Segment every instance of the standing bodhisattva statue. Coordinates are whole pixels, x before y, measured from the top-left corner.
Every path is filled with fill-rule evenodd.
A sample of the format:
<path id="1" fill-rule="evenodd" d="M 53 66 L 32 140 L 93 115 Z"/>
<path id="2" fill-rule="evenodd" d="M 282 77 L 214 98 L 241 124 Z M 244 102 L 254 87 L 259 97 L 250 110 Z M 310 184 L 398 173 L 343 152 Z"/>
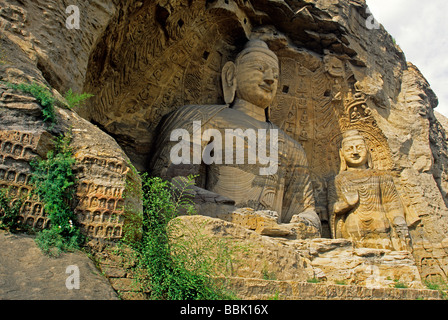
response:
<path id="1" fill-rule="evenodd" d="M 409 234 L 405 216 L 405 210 L 403 206 L 392 177 L 385 172 L 373 169 L 372 160 L 364 139 L 357 130 L 350 130 L 344 134 L 340 149 L 341 167 L 340 173 L 335 178 L 334 188 L 330 188 L 329 201 L 332 226 L 331 224 L 333 238 L 344 238 L 352 240 L 357 247 L 382 248 L 397 250 L 406 250 L 409 245 Z"/>
<path id="2" fill-rule="evenodd" d="M 199 176 L 197 186 L 235 201 L 235 206 L 241 208 L 248 207 L 257 210 L 270 210 L 278 213 L 280 223 L 302 222 L 320 232 L 321 227 L 320 220 L 315 211 L 315 205 L 306 156 L 304 150 L 300 144 L 291 138 L 267 119 L 268 109 L 276 94 L 279 76 L 279 62 L 277 56 L 268 47 L 266 43 L 260 40 L 250 40 L 234 62 L 227 62 L 222 69 L 222 83 L 226 105 L 191 105 L 182 107 L 170 114 L 161 124 L 159 138 L 154 148 L 155 152 L 151 162 L 152 174 L 167 179 L 193 174 Z"/>

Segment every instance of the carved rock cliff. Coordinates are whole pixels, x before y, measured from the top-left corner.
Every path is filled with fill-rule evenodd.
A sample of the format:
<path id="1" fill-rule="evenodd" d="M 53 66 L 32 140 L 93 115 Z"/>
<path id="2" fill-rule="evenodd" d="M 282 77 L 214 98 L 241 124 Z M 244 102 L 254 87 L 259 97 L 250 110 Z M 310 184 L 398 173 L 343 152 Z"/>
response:
<path id="1" fill-rule="evenodd" d="M 304 146 L 312 174 L 317 209 L 323 225 L 323 237 L 330 238 L 327 190 L 339 169 L 339 146 L 344 130 L 357 129 L 364 135 L 377 169 L 389 171 L 393 176 L 409 216 L 413 260 L 407 254 L 390 256 L 388 252 L 365 253 L 395 261 L 402 259 L 410 282 L 419 287 L 421 280 L 448 275 L 448 152 L 445 119 L 434 111 L 438 104 L 436 96 L 417 67 L 406 61 L 405 55 L 382 26 L 377 29 L 367 28 L 366 2 L 362 0 L 200 0 L 112 1 L 94 0 L 80 4 L 80 29 L 66 29 L 66 20 L 69 15 L 63 2 L 54 0 L 20 1 L 0 0 L 0 80 L 13 83 L 36 82 L 50 87 L 58 98 L 69 89 L 94 94 L 85 107 L 73 110 L 56 106 L 56 125 L 51 126 L 42 121 L 42 108 L 33 97 L 0 85 L 0 187 L 12 187 L 13 196 L 29 194 L 30 159 L 37 156 L 43 157 L 52 147 L 51 138 L 72 129 L 78 183 L 74 209 L 84 232 L 94 240 L 115 240 L 122 237 L 124 196 L 128 183 L 139 179 L 132 173 L 130 163 L 143 172 L 147 170 L 160 120 L 168 113 L 186 104 L 223 104 L 220 71 L 225 62 L 232 59 L 249 38 L 263 39 L 279 57 L 281 72 L 277 97 L 270 108 L 271 120 Z M 329 252 L 307 257 L 315 267 L 327 271 L 327 278 L 347 271 L 323 266 L 336 250 L 344 251 L 346 260 L 360 264 L 364 253 L 354 252 L 347 243 L 335 250 L 326 238 Z M 29 198 L 22 209 L 23 222 L 43 228 L 47 221 L 40 202 Z M 305 258 L 320 241 L 314 240 L 300 251 Z M 382 279 L 394 273 L 380 263 Z M 282 249 L 292 259 L 295 255 L 292 248 Z M 307 273 L 301 270 L 301 281 Z"/>

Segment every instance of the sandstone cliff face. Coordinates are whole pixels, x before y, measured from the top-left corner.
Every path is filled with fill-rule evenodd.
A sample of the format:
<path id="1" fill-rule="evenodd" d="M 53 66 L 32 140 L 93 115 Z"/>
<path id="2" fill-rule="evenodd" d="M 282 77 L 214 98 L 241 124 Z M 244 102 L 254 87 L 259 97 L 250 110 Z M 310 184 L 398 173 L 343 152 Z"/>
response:
<path id="1" fill-rule="evenodd" d="M 51 86 L 57 96 L 71 88 L 76 92 L 88 92 L 95 95 L 85 108 L 73 111 L 58 108 L 57 124 L 53 129 L 42 123 L 41 108 L 32 97 L 0 86 L 0 136 L 1 144 L 0 185 L 27 188 L 28 162 L 34 155 L 44 156 L 51 146 L 49 137 L 73 128 L 73 145 L 79 167 L 76 212 L 87 234 L 100 239 L 120 238 L 123 219 L 116 221 L 111 218 L 121 214 L 126 180 L 130 179 L 129 160 L 140 170 L 146 170 L 158 124 L 163 116 L 185 104 L 223 104 L 219 72 L 224 63 L 233 58 L 247 39 L 255 37 L 265 40 L 281 61 L 281 76 L 277 98 L 271 109 L 272 121 L 304 145 L 313 175 L 316 201 L 324 228 L 328 222 L 327 187 L 339 169 L 338 146 L 343 131 L 350 127 L 361 130 L 367 138 L 377 168 L 392 172 L 408 213 L 416 265 L 422 278 L 448 275 L 448 228 L 447 191 L 448 157 L 446 133 L 433 111 L 438 102 L 429 85 L 416 67 L 407 62 L 404 54 L 384 29 L 366 28 L 366 5 L 364 0 L 264 0 L 256 1 L 224 0 L 90 1 L 79 5 L 80 29 L 66 29 L 65 22 L 69 15 L 63 2 L 50 0 L 26 1 L 0 0 L 0 44 L 7 62 L 0 66 L 0 80 L 14 82 L 34 81 Z M 30 202 L 30 209 L 23 218 L 33 224 L 46 222 L 39 203 Z M 33 136 L 35 144 L 24 141 L 26 135 Z"/>
<path id="2" fill-rule="evenodd" d="M 12 195 L 28 195 L 31 190 L 29 183 L 31 169 L 29 162 L 36 156 L 43 158 L 52 147 L 52 141 L 55 136 L 71 131 L 73 135 L 72 145 L 77 162 L 75 170 L 78 185 L 73 205 L 83 232 L 94 239 L 117 239 L 121 237 L 124 220 L 122 216 L 124 203 L 123 195 L 127 180 L 131 179 L 129 168 L 129 160 L 114 139 L 67 108 L 56 107 L 56 115 L 55 124 L 44 123 L 42 115 L 42 108 L 34 97 L 11 89 L 2 83 L 1 88 L 0 116 L 1 156 L 2 187 L 11 187 Z M 52 87 L 55 96 L 59 97 L 70 88 L 82 89 L 91 48 L 103 31 L 114 11 L 113 7 L 104 2 L 81 8 L 95 18 L 85 23 L 85 33 L 70 32 L 65 27 L 65 6 L 57 1 L 28 2 L 20 5 L 2 1 L 0 5 L 1 45 L 5 63 L 1 65 L 0 77 L 2 81 L 15 83 L 26 82 L 34 82 Z M 38 200 L 30 197 L 25 203 L 22 214 L 24 222 L 31 226 L 41 228 L 46 226 L 48 222 L 42 204 Z"/>

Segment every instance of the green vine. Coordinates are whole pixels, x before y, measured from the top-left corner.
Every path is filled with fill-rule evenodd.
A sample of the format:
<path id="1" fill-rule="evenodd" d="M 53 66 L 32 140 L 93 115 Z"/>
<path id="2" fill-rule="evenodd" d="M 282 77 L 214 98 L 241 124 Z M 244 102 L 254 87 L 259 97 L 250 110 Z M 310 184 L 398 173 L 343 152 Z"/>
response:
<path id="1" fill-rule="evenodd" d="M 76 94 L 70 88 L 64 95 L 64 101 L 58 100 L 53 94 L 49 88 L 34 82 L 30 83 L 23 83 L 15 84 L 7 82 L 6 84 L 9 88 L 29 94 L 33 96 L 38 102 L 42 106 L 42 110 L 44 121 L 53 125 L 55 124 L 56 118 L 55 104 L 58 102 L 71 110 L 74 108 L 83 107 L 87 99 L 88 99 L 94 96 L 88 93 Z"/>
<path id="2" fill-rule="evenodd" d="M 74 225 L 75 217 L 70 205 L 71 200 L 74 194 L 75 177 L 72 168 L 75 162 L 70 146 L 71 136 L 69 133 L 56 139 L 54 150 L 49 151 L 45 160 L 36 160 L 31 163 L 33 169 L 32 182 L 35 188 L 34 192 L 37 194 L 44 205 L 44 209 L 50 220 L 50 228 L 39 232 L 36 241 L 39 247 L 46 253 L 52 255 L 57 255 L 63 251 L 78 249 L 84 241 L 84 237 L 78 228 Z"/>
<path id="3" fill-rule="evenodd" d="M 194 177 L 189 177 L 180 184 L 175 185 L 170 182 L 143 174 L 142 179 L 141 198 L 143 202 L 143 212 L 136 221 L 142 222 L 139 228 L 135 223 L 136 230 L 130 233 L 133 237 L 125 237 L 124 244 L 134 249 L 132 258 L 135 262 L 136 284 L 149 294 L 151 299 L 164 300 L 198 300 L 229 299 L 235 297 L 227 291 L 222 284 L 215 280 L 216 275 L 217 263 L 221 263 L 224 258 L 226 264 L 230 256 L 228 248 L 225 242 L 211 241 L 201 234 L 200 226 L 192 232 L 195 239 L 186 240 L 183 236 L 178 236 L 185 228 L 176 218 L 181 211 L 190 214 L 194 213 L 194 207 L 192 201 L 191 188 L 194 183 Z M 218 260 L 211 254 L 219 248 Z M 135 234 L 140 234 L 137 241 Z"/>
<path id="4" fill-rule="evenodd" d="M 42 107 L 42 111 L 44 118 L 44 122 L 48 122 L 54 125 L 56 116 L 55 109 L 55 105 L 56 99 L 48 88 L 33 82 L 33 83 L 29 84 L 25 83 L 15 84 L 11 83 L 7 83 L 7 86 L 13 89 L 32 95 L 39 103 Z"/>
<path id="5" fill-rule="evenodd" d="M 17 232 L 21 231 L 24 227 L 20 222 L 20 211 L 23 204 L 23 201 L 20 199 L 13 200 L 9 195 L 8 189 L 0 189 L 0 229 L 6 230 L 10 232 Z"/>

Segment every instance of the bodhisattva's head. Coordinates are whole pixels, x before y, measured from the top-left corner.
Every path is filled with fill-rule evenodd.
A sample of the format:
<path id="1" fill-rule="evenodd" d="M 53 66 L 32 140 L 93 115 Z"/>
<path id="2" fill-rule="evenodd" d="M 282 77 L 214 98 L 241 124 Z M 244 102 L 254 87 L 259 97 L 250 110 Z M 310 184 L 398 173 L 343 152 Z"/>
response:
<path id="1" fill-rule="evenodd" d="M 260 40 L 252 40 L 247 43 L 245 48 L 237 57 L 235 62 L 227 62 L 222 71 L 222 77 L 225 102 L 230 105 L 235 99 L 241 99 L 266 110 L 274 99 L 276 94 L 279 76 L 279 62 L 277 56 L 268 47 L 266 43 Z"/>
<path id="2" fill-rule="evenodd" d="M 361 136 L 357 130 L 351 130 L 345 134 L 341 144 L 340 154 L 341 160 L 341 171 L 344 171 L 352 169 L 365 169 L 372 168 L 372 163 L 371 159 L 370 154 L 363 136 Z"/>

